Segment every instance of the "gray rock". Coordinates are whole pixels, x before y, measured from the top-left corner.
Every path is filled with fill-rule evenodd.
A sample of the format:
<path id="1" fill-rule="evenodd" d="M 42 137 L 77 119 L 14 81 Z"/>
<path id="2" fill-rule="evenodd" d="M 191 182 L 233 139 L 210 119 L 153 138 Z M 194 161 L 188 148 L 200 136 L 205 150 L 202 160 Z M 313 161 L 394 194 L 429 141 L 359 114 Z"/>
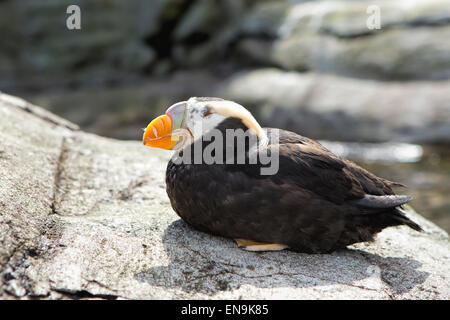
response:
<path id="1" fill-rule="evenodd" d="M 299 33 L 293 36 L 275 42 L 271 54 L 274 62 L 286 69 L 303 71 L 308 70 L 313 70 L 324 73 L 331 73 L 362 78 L 389 80 L 420 79 L 448 79 L 450 75 L 450 44 L 442 40 L 450 37 L 450 26 L 441 27 L 417 27 L 414 31 L 414 37 L 410 36 L 412 31 L 408 29 L 390 29 L 371 36 L 351 39 L 341 39 L 328 35 L 318 35 L 307 33 Z"/>
<path id="2" fill-rule="evenodd" d="M 0 44 L 0 70 L 3 76 L 0 80 L 0 88 L 5 89 L 25 90 L 31 88 L 40 89 L 49 87 L 54 88 L 64 87 L 70 84 L 96 85 L 114 81 L 122 81 L 138 75 L 140 71 L 155 60 L 154 50 L 145 44 L 144 39 L 159 30 L 159 19 L 166 7 L 172 5 L 173 1 L 165 0 L 124 2 L 118 1 L 59 1 L 45 0 L 38 2 L 26 0 L 21 2 L 13 1 L 1 1 L 0 6 L 0 28 L 4 33 L 4 40 Z M 81 30 L 68 30 L 66 26 L 67 7 L 73 4 L 79 5 L 81 12 Z"/>
<path id="3" fill-rule="evenodd" d="M 244 64 L 264 66 L 276 66 L 291 70 L 330 73 L 355 77 L 387 80 L 398 79 L 448 79 L 450 75 L 450 55 L 449 34 L 450 12 L 447 0 L 425 0 L 369 1 L 365 0 L 343 1 L 300 1 L 250 0 L 243 1 L 225 0 L 218 1 L 200 0 L 192 1 L 186 0 L 84 1 L 25 0 L 21 1 L 7 0 L 0 2 L 0 29 L 4 35 L 0 44 L 0 89 L 22 93 L 28 90 L 57 89 L 82 86 L 100 86 L 129 83 L 150 74 L 156 77 L 174 69 L 189 69 L 221 66 L 225 70 L 239 68 Z M 82 30 L 68 30 L 65 23 L 67 5 L 78 4 L 81 9 Z M 369 16 L 366 9 L 371 5 L 378 5 L 381 11 L 381 30 L 368 30 L 366 23 Z"/>
<path id="4" fill-rule="evenodd" d="M 279 37 L 279 30 L 285 19 L 288 11 L 292 5 L 285 1 L 267 1 L 265 2 L 261 2 L 255 5 L 247 14 L 240 24 L 240 31 L 247 36 L 259 37 L 266 36 L 272 38 Z"/>
<path id="5" fill-rule="evenodd" d="M 142 146 L 139 142 L 119 141 L 81 132 L 67 122 L 49 121 L 49 116 L 41 117 L 41 108 L 29 105 L 28 112 L 22 106 L 22 100 L 1 93 L 0 98 L 0 187 L 0 297 L 4 299 L 28 298 L 61 299 L 81 298 L 126 299 L 281 299 L 449 299 L 450 251 L 449 238 L 445 232 L 410 209 L 407 214 L 424 227 L 425 232 L 417 233 L 405 227 L 390 228 L 382 232 L 374 243 L 356 245 L 332 254 L 310 255 L 291 252 L 253 253 L 239 250 L 232 240 L 212 236 L 193 230 L 177 217 L 171 208 L 165 192 L 164 173 L 169 154 Z"/>
<path id="6" fill-rule="evenodd" d="M 420 0 L 413 3 L 407 0 L 387 1 L 378 0 L 372 1 L 363 0 L 349 1 L 315 1 L 291 4 L 288 9 L 282 21 L 278 26 L 278 36 L 286 38 L 298 32 L 323 33 L 330 34 L 342 38 L 349 38 L 377 34 L 380 30 L 374 29 L 369 29 L 367 23 L 369 18 L 374 12 L 375 7 L 379 9 L 381 30 L 395 27 L 408 28 L 419 26 L 436 26 L 447 24 L 450 19 L 450 9 L 446 0 Z"/>
<path id="7" fill-rule="evenodd" d="M 324 73 L 330 73 L 355 77 L 387 80 L 406 79 L 448 79 L 450 75 L 450 45 L 444 40 L 449 38 L 450 9 L 446 0 L 416 1 L 412 5 L 409 0 L 391 1 L 314 1 L 297 3 L 275 2 L 263 3 L 252 9 L 241 24 L 240 35 L 243 39 L 239 41 L 238 47 L 246 58 L 267 66 L 276 65 L 289 70 L 303 71 L 307 70 Z M 381 29 L 368 29 L 367 22 L 371 12 L 367 12 L 368 7 L 374 5 L 380 9 Z"/>
<path id="8" fill-rule="evenodd" d="M 310 73 L 287 72 L 276 69 L 260 69 L 238 74 L 222 87 L 220 95 L 239 102 L 251 109 L 266 126 L 278 127 L 298 132 L 319 139 L 351 141 L 387 141 L 391 140 L 418 143 L 450 143 L 450 81 L 430 82 L 383 82 L 354 79 Z"/>

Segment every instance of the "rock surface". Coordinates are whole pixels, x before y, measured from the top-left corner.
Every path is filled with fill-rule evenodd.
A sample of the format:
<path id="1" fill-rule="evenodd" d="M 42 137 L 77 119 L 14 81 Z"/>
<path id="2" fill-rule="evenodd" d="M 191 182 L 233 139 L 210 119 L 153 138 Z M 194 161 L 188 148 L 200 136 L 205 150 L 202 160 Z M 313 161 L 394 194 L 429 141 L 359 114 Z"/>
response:
<path id="1" fill-rule="evenodd" d="M 309 1 L 297 3 L 276 2 L 262 3 L 253 9 L 243 24 L 241 32 L 248 36 L 239 44 L 242 52 L 251 60 L 255 60 L 266 65 L 277 65 L 289 70 L 321 72 L 363 78 L 389 80 L 422 79 L 448 79 L 450 74 L 450 44 L 444 41 L 449 35 L 450 10 L 446 0 L 419 0 L 413 2 L 406 0 L 391 1 Z M 369 29 L 367 24 L 375 6 L 380 12 L 380 29 Z"/>
<path id="2" fill-rule="evenodd" d="M 410 209 L 408 215 L 424 227 L 425 232 L 417 233 L 405 227 L 391 228 L 383 231 L 373 243 L 356 245 L 333 254 L 309 255 L 287 251 L 271 253 L 253 253 L 239 250 L 231 240 L 212 236 L 193 230 L 180 220 L 172 210 L 165 192 L 164 175 L 168 154 L 144 147 L 138 142 L 126 142 L 100 137 L 77 130 L 76 126 L 18 98 L 0 94 L 0 299 L 30 298 L 57 299 L 99 298 L 108 299 L 223 299 L 450 299 L 450 245 L 448 234 Z"/>

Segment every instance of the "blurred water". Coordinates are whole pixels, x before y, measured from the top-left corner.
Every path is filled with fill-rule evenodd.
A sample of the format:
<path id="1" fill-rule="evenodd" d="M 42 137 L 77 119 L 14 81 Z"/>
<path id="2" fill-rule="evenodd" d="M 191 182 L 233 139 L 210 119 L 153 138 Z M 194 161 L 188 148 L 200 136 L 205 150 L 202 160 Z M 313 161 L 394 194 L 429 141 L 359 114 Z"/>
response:
<path id="1" fill-rule="evenodd" d="M 327 148 L 336 154 L 342 157 L 351 159 L 355 161 L 387 163 L 393 162 L 398 163 L 406 163 L 417 162 L 421 160 L 423 155 L 423 148 L 419 145 L 404 143 L 387 142 L 385 143 L 347 143 L 327 141 L 322 140 L 321 143 Z"/>

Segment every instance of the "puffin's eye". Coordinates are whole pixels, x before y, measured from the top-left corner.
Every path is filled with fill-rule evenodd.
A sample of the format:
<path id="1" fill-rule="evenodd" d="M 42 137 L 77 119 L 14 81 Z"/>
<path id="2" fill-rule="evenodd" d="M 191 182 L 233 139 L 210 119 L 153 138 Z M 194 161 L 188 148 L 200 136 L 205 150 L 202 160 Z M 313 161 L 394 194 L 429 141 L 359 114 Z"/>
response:
<path id="1" fill-rule="evenodd" d="M 206 107 L 203 113 L 203 117 L 206 117 L 212 114 L 211 110 L 210 112 L 210 107 L 206 106 Z"/>

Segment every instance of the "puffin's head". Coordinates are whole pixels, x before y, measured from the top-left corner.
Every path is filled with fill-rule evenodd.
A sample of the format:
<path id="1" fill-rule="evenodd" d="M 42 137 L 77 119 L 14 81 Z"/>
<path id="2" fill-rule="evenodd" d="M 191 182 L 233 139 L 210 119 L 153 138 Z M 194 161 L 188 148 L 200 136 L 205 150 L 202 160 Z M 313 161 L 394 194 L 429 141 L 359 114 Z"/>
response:
<path id="1" fill-rule="evenodd" d="M 244 125 L 255 132 L 258 137 L 263 140 L 267 140 L 267 136 L 250 112 L 242 106 L 232 101 L 225 100 L 218 98 L 199 98 L 193 97 L 186 101 L 179 102 L 168 108 L 164 115 L 159 116 L 149 123 L 143 136 L 143 144 L 147 146 L 172 150 L 178 150 L 200 137 L 205 133 L 214 128 L 221 122 L 227 118 L 231 117 L 240 119 Z"/>

